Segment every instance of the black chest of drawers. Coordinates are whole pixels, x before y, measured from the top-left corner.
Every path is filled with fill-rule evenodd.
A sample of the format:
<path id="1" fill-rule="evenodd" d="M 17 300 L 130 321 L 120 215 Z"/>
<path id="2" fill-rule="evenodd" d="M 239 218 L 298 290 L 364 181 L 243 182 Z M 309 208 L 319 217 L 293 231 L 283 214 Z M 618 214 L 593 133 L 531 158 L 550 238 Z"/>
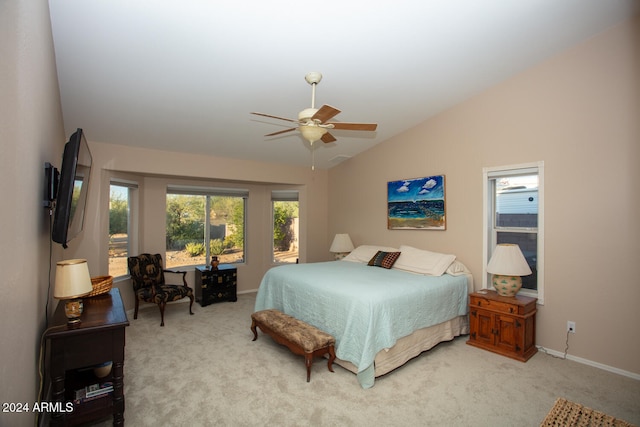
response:
<path id="1" fill-rule="evenodd" d="M 195 292 L 196 300 L 203 307 L 213 303 L 228 301 L 234 302 L 237 301 L 237 268 L 230 264 L 220 264 L 217 270 L 213 270 L 207 266 L 198 266 L 195 270 Z"/>

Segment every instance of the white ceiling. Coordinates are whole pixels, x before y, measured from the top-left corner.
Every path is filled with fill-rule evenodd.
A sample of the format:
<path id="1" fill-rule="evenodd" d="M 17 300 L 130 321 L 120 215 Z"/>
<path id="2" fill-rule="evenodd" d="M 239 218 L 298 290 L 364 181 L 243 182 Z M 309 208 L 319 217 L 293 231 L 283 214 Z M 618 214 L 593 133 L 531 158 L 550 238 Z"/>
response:
<path id="1" fill-rule="evenodd" d="M 325 0 L 316 4 L 290 0 L 49 0 L 66 134 L 81 126 L 92 141 L 299 165 L 311 165 L 309 146 L 296 131 L 269 139 L 262 135 L 287 128 L 290 123 L 249 115 L 253 111 L 296 119 L 298 111 L 311 106 L 311 87 L 303 78 L 309 71 L 319 71 L 325 76 L 317 88 L 316 108 L 326 103 L 342 110 L 336 121 L 379 123 L 377 132 L 331 131 L 338 141 L 331 144 L 316 143 L 315 160 L 317 168 L 330 168 L 340 161 L 341 156 L 353 156 L 593 35 L 640 11 L 638 0 L 402 0 L 391 2 L 356 0 Z"/>

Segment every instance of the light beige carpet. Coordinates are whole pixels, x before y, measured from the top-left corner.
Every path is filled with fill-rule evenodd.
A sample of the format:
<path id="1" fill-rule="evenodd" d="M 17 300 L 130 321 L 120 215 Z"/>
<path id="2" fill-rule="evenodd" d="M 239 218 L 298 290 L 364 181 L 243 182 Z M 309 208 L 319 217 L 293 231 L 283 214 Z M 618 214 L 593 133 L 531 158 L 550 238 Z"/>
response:
<path id="1" fill-rule="evenodd" d="M 160 327 L 158 307 L 149 305 L 142 308 L 136 321 L 130 313 L 125 347 L 125 421 L 127 426 L 324 426 L 539 426 L 558 397 L 564 397 L 636 424 L 640 423 L 640 382 L 588 366 L 538 353 L 527 364 L 466 345 L 467 336 L 439 345 L 395 371 L 378 379 L 371 389 L 361 389 L 354 374 L 334 364 L 334 373 L 328 372 L 326 361 L 319 359 L 313 364 L 310 383 L 306 383 L 306 370 L 302 356 L 295 356 L 262 333 L 254 343 L 250 323 L 256 294 L 242 294 L 236 303 L 227 302 L 201 307 L 196 303 L 193 316 L 189 316 L 186 304 L 176 304 L 166 307 L 165 328 Z"/>
<path id="2" fill-rule="evenodd" d="M 634 427 L 630 423 L 606 414 L 567 400 L 563 398 L 558 398 L 552 409 L 539 427 Z"/>

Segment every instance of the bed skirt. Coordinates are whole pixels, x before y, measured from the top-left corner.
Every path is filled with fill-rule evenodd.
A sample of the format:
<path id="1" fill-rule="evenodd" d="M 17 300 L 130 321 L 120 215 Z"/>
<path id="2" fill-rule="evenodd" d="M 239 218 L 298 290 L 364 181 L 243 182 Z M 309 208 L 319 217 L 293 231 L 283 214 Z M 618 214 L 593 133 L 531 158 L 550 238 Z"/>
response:
<path id="1" fill-rule="evenodd" d="M 468 316 L 464 315 L 433 326 L 417 330 L 412 334 L 398 340 L 392 348 L 382 350 L 377 353 L 374 361 L 375 377 L 378 377 L 388 373 L 425 351 L 431 349 L 439 343 L 445 341 L 449 341 L 458 336 L 468 334 L 469 332 L 469 325 Z M 357 367 L 349 362 L 336 358 L 334 362 L 354 373 L 358 372 Z"/>

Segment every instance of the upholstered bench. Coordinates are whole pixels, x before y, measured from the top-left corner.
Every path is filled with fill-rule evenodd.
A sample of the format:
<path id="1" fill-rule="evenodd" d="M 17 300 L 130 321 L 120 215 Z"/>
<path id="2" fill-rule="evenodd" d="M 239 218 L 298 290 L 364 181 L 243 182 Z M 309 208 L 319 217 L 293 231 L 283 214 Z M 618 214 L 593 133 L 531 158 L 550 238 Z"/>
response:
<path id="1" fill-rule="evenodd" d="M 335 340 L 333 336 L 314 327 L 300 320 L 274 309 L 268 309 L 256 312 L 251 315 L 252 321 L 251 329 L 254 335 L 253 342 L 258 338 L 256 327 L 260 328 L 262 332 L 271 336 L 273 340 L 280 344 L 287 346 L 294 354 L 300 355 L 304 355 L 307 372 L 307 382 L 310 381 L 311 368 L 314 356 L 322 356 L 329 353 L 328 366 L 329 371 L 333 372 L 332 364 L 336 357 L 334 352 Z"/>

